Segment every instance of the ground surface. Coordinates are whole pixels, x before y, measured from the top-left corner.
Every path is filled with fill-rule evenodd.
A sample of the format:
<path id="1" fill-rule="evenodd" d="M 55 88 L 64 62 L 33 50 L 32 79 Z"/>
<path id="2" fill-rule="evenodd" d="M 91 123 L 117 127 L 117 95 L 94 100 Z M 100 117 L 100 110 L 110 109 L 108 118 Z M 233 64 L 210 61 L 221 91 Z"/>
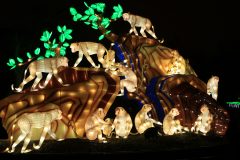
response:
<path id="1" fill-rule="evenodd" d="M 16 150 L 16 153 L 12 154 L 2 153 L 0 155 L 1 158 L 14 159 L 53 159 L 51 158 L 60 159 L 83 159 L 83 157 L 90 159 L 133 159 L 137 158 L 144 159 L 154 158 L 161 159 L 210 159 L 229 158 L 233 159 L 237 154 L 237 146 L 239 146 L 239 141 L 227 137 L 203 136 L 189 134 L 172 136 L 157 136 L 150 138 L 149 137 L 152 133 L 149 132 L 148 134 L 142 135 L 131 136 L 127 139 L 117 139 L 114 137 L 110 139 L 108 143 L 99 143 L 96 141 L 91 142 L 85 139 L 70 139 L 58 142 L 50 140 L 44 142 L 42 148 L 37 151 L 33 151 L 27 154 L 19 154 L 22 144 L 19 145 Z M 0 140 L 0 151 L 4 150 L 8 145 L 8 140 Z M 29 148 L 33 145 L 30 143 Z"/>

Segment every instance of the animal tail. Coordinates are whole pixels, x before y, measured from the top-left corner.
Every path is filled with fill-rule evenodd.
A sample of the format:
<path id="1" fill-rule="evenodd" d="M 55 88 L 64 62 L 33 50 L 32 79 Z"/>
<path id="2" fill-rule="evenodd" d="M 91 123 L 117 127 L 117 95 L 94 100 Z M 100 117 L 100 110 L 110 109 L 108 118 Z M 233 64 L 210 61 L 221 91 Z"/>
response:
<path id="1" fill-rule="evenodd" d="M 21 92 L 22 89 L 20 88 L 14 88 L 14 83 L 13 85 L 12 83 L 11 88 L 13 91 Z M 29 66 L 25 69 L 23 81 L 25 80 L 27 71 L 29 67 Z"/>
<path id="2" fill-rule="evenodd" d="M 134 133 L 130 132 L 131 135 L 138 135 L 140 133 L 138 132 Z"/>

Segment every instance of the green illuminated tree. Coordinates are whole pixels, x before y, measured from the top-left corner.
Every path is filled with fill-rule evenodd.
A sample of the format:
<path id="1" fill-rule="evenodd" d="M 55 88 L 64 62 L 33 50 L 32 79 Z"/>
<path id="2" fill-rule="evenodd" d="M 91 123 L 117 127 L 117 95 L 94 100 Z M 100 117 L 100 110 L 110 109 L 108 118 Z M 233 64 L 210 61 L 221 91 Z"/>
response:
<path id="1" fill-rule="evenodd" d="M 57 29 L 60 34 L 58 38 L 59 40 L 58 44 L 55 37 L 52 41 L 50 40 L 52 36 L 52 32 L 47 31 L 44 31 L 40 39 L 43 43 L 44 49 L 46 49 L 46 51 L 44 55 L 41 55 L 41 53 L 43 53 L 40 48 L 36 48 L 34 51 L 35 56 L 33 57 L 30 52 L 27 52 L 26 55 L 28 59 L 25 63 L 22 58 L 18 57 L 17 56 L 16 60 L 13 58 L 9 58 L 9 60 L 7 63 L 8 66 L 12 68 L 9 69 L 13 69 L 17 67 L 15 66 L 20 66 L 25 64 L 34 59 L 40 60 L 41 59 L 53 57 L 58 56 L 65 56 L 66 54 L 66 49 L 69 45 L 69 43 L 65 41 L 67 40 L 71 40 L 72 39 L 71 32 L 72 34 L 72 29 L 66 29 L 68 28 L 64 25 L 65 26 L 57 26 Z"/>
<path id="2" fill-rule="evenodd" d="M 72 7 L 70 8 L 70 12 L 73 17 L 73 21 L 77 22 L 78 21 L 82 21 L 87 25 L 91 26 L 92 28 L 97 30 L 98 29 L 102 32 L 102 36 L 101 34 L 98 39 L 101 40 L 105 37 L 109 37 L 110 33 L 111 35 L 111 30 L 106 29 L 109 27 L 109 26 L 111 22 L 115 21 L 121 17 L 122 17 L 123 11 L 123 10 L 120 4 L 116 5 L 118 6 L 113 6 L 113 12 L 111 16 L 112 17 L 107 18 L 104 14 L 105 10 L 105 3 L 96 3 L 89 5 L 85 2 L 84 1 L 84 5 L 88 8 L 84 11 L 84 14 L 82 14 L 78 13 L 76 9 Z"/>

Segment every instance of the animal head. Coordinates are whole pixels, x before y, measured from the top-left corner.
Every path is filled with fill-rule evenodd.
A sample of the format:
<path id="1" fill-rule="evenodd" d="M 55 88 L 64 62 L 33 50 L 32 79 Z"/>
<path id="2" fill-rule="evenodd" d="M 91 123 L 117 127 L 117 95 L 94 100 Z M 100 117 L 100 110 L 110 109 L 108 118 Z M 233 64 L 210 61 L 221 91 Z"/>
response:
<path id="1" fill-rule="evenodd" d="M 62 119 L 62 111 L 59 109 L 55 109 L 50 111 L 52 115 L 53 119 L 59 120 Z"/>
<path id="2" fill-rule="evenodd" d="M 112 119 L 108 118 L 104 120 L 106 121 L 105 122 L 108 124 L 104 125 L 103 130 L 103 134 L 107 136 L 110 136 L 114 128 L 112 125 L 113 121 Z"/>
<path id="3" fill-rule="evenodd" d="M 177 108 L 172 108 L 169 113 L 171 115 L 174 117 L 180 114 Z"/>
<path id="4" fill-rule="evenodd" d="M 115 110 L 115 115 L 118 116 L 124 116 L 122 115 L 126 114 L 126 112 L 124 108 L 122 107 L 117 107 Z"/>
<path id="5" fill-rule="evenodd" d="M 205 103 L 204 105 L 202 105 L 200 110 L 202 114 L 203 113 L 207 113 L 205 114 L 209 113 L 209 109 Z"/>
<path id="6" fill-rule="evenodd" d="M 79 46 L 79 44 L 77 43 L 72 43 L 70 46 L 72 54 L 73 52 L 74 54 L 77 50 L 78 52 Z"/>
<path id="7" fill-rule="evenodd" d="M 148 111 L 152 110 L 152 106 L 149 104 L 145 104 L 142 108 L 143 111 L 146 112 L 150 112 Z"/>
<path id="8" fill-rule="evenodd" d="M 127 21 L 129 18 L 129 13 L 123 13 L 123 15 L 122 16 L 124 21 Z"/>
<path id="9" fill-rule="evenodd" d="M 63 66 L 68 67 L 68 61 L 69 61 L 67 57 L 59 57 L 58 60 L 58 66 Z"/>
<path id="10" fill-rule="evenodd" d="M 217 76 L 212 76 L 212 78 L 211 79 L 215 82 L 213 83 L 218 83 L 219 81 L 219 77 Z"/>
<path id="11" fill-rule="evenodd" d="M 105 117 L 105 113 L 103 109 L 104 108 L 98 108 L 95 112 L 94 114 L 98 116 L 99 118 L 103 119 Z"/>
<path id="12" fill-rule="evenodd" d="M 105 55 L 104 58 L 105 62 L 107 59 L 107 57 L 109 61 L 111 61 L 115 59 L 115 51 L 113 50 L 108 50 L 108 55 Z"/>

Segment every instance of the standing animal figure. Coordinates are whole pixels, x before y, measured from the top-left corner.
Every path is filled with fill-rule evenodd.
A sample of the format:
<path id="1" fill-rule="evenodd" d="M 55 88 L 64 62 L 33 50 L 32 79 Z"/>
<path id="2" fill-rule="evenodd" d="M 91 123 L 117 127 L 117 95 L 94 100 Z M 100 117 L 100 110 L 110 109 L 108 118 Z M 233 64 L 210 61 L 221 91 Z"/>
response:
<path id="1" fill-rule="evenodd" d="M 123 138 L 127 138 L 130 133 L 131 130 L 133 125 L 132 121 L 130 116 L 123 107 L 117 107 L 115 110 L 115 114 L 116 116 L 113 123 L 115 130 L 116 134 L 116 138 L 123 137 Z"/>
<path id="2" fill-rule="evenodd" d="M 136 74 L 131 70 L 133 69 L 124 66 L 124 65 L 119 64 L 117 65 L 118 67 L 117 74 L 121 76 L 125 76 L 125 79 L 120 80 L 120 89 L 121 93 L 117 96 L 121 96 L 124 95 L 124 87 L 126 87 L 127 91 L 130 92 L 135 92 L 137 88 L 137 78 Z"/>
<path id="3" fill-rule="evenodd" d="M 102 137 L 102 131 L 105 125 L 108 125 L 109 123 L 104 121 L 105 114 L 103 109 L 102 108 L 98 108 L 93 114 L 88 117 L 86 122 L 85 124 L 85 128 L 86 136 L 89 140 L 93 140 L 97 139 L 101 142 L 106 142 L 104 137 Z"/>
<path id="4" fill-rule="evenodd" d="M 77 60 L 76 61 L 74 65 L 74 67 L 77 67 L 80 62 L 81 62 L 84 54 L 87 59 L 89 63 L 90 62 L 92 66 L 96 68 L 100 68 L 100 64 L 96 65 L 91 57 L 91 55 L 92 55 L 96 54 L 98 58 L 98 61 L 104 66 L 102 67 L 106 66 L 107 62 L 103 59 L 104 55 L 105 52 L 109 52 L 107 50 L 102 44 L 93 42 L 79 42 L 75 43 L 72 43 L 70 46 L 72 54 L 78 51 L 79 55 Z"/>
<path id="5" fill-rule="evenodd" d="M 172 108 L 169 112 L 164 118 L 163 123 L 163 132 L 167 135 L 171 135 L 181 133 L 183 133 L 183 130 L 188 131 L 188 128 L 181 126 L 180 121 L 175 119 L 175 117 L 179 115 L 179 112 L 177 108 Z"/>
<path id="6" fill-rule="evenodd" d="M 59 83 L 61 83 L 63 86 L 63 82 L 62 80 L 58 75 L 58 67 L 65 66 L 63 67 L 68 67 L 68 59 L 65 57 L 53 57 L 55 58 L 50 58 L 38 60 L 31 62 L 28 67 L 25 71 L 24 76 L 24 78 L 22 82 L 19 86 L 19 87 L 14 89 L 13 84 L 12 86 L 12 90 L 14 90 L 18 92 L 21 92 L 23 89 L 24 85 L 25 85 L 36 77 L 37 77 L 34 82 L 31 88 L 31 91 L 33 91 L 37 89 L 35 88 L 42 78 L 42 73 L 48 73 L 48 74 L 43 86 L 41 87 L 43 88 L 47 85 L 53 74 L 55 76 Z M 30 75 L 26 78 L 25 79 L 26 75 L 28 69 L 29 69 Z"/>
<path id="7" fill-rule="evenodd" d="M 218 94 L 218 87 L 219 77 L 217 76 L 213 76 L 208 80 L 207 85 L 207 94 L 212 96 L 213 99 L 217 100 Z"/>
<path id="8" fill-rule="evenodd" d="M 210 112 L 206 104 L 203 104 L 200 109 L 201 113 L 198 117 L 194 124 L 194 125 L 191 129 L 192 132 L 198 133 L 199 131 L 204 135 L 205 135 L 209 132 L 211 128 L 211 124 L 213 120 L 213 116 Z"/>
<path id="9" fill-rule="evenodd" d="M 140 32 L 141 33 L 143 37 L 147 37 L 144 31 L 148 32 L 150 35 L 156 39 L 158 39 L 154 32 L 154 27 L 151 22 L 150 19 L 136 15 L 135 15 L 128 13 L 124 13 L 123 15 L 123 19 L 124 21 L 128 21 L 130 23 L 131 27 L 130 32 L 129 30 L 130 35 L 133 31 L 135 35 L 138 35 L 138 33 L 136 29 L 136 27 L 141 27 Z M 161 43 L 163 42 L 162 40 Z"/>
<path id="10" fill-rule="evenodd" d="M 162 125 L 162 123 L 153 119 L 148 116 L 148 112 L 152 110 L 152 106 L 148 104 L 145 104 L 140 111 L 136 114 L 135 119 L 135 126 L 137 131 L 141 134 L 145 132 L 148 128 L 154 127 L 154 123 L 158 125 Z"/>
<path id="11" fill-rule="evenodd" d="M 44 112 L 24 113 L 23 115 L 18 118 L 16 123 L 19 128 L 21 132 L 21 133 L 15 142 L 13 143 L 12 148 L 10 151 L 8 147 L 6 150 L 10 153 L 11 153 L 15 151 L 15 147 L 22 141 L 24 141 L 23 148 L 22 146 L 21 153 L 26 153 L 31 151 L 31 149 L 26 149 L 31 139 L 32 129 L 35 128 L 43 128 L 42 134 L 41 135 L 40 140 L 38 145 L 33 144 L 34 149 L 39 149 L 44 141 L 47 133 L 54 139 L 56 139 L 56 135 L 51 130 L 51 124 L 53 121 L 62 119 L 62 111 L 59 109 L 55 109 L 48 111 Z M 14 122 L 13 126 L 13 130 L 14 130 L 15 124 Z M 11 135 L 11 142 L 13 137 Z"/>

